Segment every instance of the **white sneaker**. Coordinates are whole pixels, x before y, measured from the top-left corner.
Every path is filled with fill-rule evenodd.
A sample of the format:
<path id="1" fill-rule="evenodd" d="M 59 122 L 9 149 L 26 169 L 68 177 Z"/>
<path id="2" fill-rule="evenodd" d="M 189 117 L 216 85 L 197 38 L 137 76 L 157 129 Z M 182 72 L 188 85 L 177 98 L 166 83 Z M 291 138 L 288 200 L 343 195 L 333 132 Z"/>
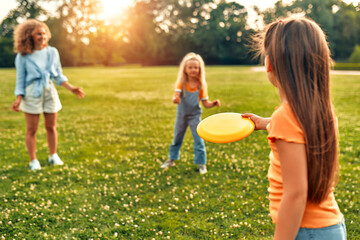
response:
<path id="1" fill-rule="evenodd" d="M 36 159 L 32 160 L 29 164 L 29 167 L 31 171 L 40 170 L 41 170 L 41 166 L 38 160 Z"/>
<path id="2" fill-rule="evenodd" d="M 202 164 L 200 164 L 198 169 L 199 169 L 200 174 L 205 174 L 207 171 L 206 165 Z"/>
<path id="3" fill-rule="evenodd" d="M 174 166 L 175 166 L 175 161 L 170 159 L 166 161 L 161 165 L 161 168 L 168 168 Z"/>
<path id="4" fill-rule="evenodd" d="M 51 157 L 50 155 L 48 161 L 50 164 L 57 165 L 63 165 L 64 163 L 59 157 L 57 154 L 58 153 L 54 153 Z"/>

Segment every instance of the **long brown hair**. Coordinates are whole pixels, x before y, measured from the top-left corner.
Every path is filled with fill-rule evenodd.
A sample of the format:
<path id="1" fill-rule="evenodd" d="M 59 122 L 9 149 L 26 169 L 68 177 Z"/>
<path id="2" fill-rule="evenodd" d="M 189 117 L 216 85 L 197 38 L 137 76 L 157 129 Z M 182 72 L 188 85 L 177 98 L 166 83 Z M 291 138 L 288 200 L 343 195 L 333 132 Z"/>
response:
<path id="1" fill-rule="evenodd" d="M 26 55 L 28 52 L 29 54 L 33 53 L 35 49 L 35 45 L 33 39 L 33 33 L 37 28 L 42 27 L 45 29 L 48 38 L 47 40 L 49 41 L 51 37 L 51 34 L 49 29 L 47 25 L 44 23 L 40 21 L 33 19 L 28 19 L 16 26 L 16 27 L 14 31 L 14 48 L 16 53 L 21 53 L 21 55 Z"/>
<path id="2" fill-rule="evenodd" d="M 337 180 L 338 167 L 337 148 L 337 131 L 336 120 L 330 98 L 330 68 L 331 60 L 330 53 L 324 32 L 321 29 L 316 23 L 311 20 L 304 18 L 290 18 L 272 23 L 266 29 L 262 37 L 260 54 L 268 56 L 272 66 L 273 72 L 276 77 L 278 85 L 285 94 L 289 104 L 304 132 L 306 145 L 308 189 L 308 202 L 319 203 L 327 197 L 330 190 L 335 184 Z"/>

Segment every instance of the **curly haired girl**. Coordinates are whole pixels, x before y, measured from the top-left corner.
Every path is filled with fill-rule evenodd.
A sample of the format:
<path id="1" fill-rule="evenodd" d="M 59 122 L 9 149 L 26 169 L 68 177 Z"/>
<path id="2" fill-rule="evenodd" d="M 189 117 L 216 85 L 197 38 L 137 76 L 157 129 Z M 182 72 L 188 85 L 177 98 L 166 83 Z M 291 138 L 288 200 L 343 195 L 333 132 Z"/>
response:
<path id="1" fill-rule="evenodd" d="M 25 139 L 30 161 L 29 167 L 32 171 L 41 169 L 41 166 L 36 156 L 36 135 L 40 114 L 44 114 L 46 132 L 50 155 L 48 159 L 49 163 L 55 165 L 63 165 L 63 161 L 59 157 L 56 152 L 57 148 L 57 135 L 56 126 L 57 112 L 62 108 L 58 94 L 52 80 L 56 80 L 56 84 L 63 86 L 79 98 L 83 98 L 85 94 L 80 87 L 75 87 L 71 85 L 63 74 L 58 51 L 55 47 L 48 46 L 48 42 L 51 36 L 48 26 L 44 23 L 33 19 L 29 19 L 20 24 L 15 28 L 14 35 L 14 47 L 17 54 L 15 59 L 16 75 L 16 82 L 15 93 L 16 99 L 12 106 L 12 111 L 17 111 L 21 110 L 25 113 L 26 123 L 26 135 Z"/>

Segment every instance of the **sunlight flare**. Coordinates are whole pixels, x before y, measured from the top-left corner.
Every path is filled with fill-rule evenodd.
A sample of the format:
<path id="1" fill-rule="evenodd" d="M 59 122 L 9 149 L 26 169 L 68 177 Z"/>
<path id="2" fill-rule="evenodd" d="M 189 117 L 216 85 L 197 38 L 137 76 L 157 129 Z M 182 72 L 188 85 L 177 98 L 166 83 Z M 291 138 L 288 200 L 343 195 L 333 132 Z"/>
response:
<path id="1" fill-rule="evenodd" d="M 101 0 L 101 1 L 103 5 L 104 15 L 106 18 L 111 17 L 113 17 L 120 14 L 124 14 L 124 11 L 135 2 L 132 0 Z"/>

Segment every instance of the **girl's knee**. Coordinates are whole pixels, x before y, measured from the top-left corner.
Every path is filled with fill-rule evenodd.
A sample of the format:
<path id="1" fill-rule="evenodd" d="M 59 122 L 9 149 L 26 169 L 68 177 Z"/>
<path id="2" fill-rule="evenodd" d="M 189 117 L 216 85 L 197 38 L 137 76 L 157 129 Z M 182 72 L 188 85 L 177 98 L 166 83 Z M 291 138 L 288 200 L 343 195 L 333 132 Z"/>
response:
<path id="1" fill-rule="evenodd" d="M 28 127 L 26 131 L 26 134 L 32 136 L 36 135 L 37 129 L 39 128 L 35 127 Z"/>
<path id="2" fill-rule="evenodd" d="M 56 126 L 54 125 L 48 125 L 50 126 L 45 126 L 46 131 L 51 133 L 56 132 Z"/>

